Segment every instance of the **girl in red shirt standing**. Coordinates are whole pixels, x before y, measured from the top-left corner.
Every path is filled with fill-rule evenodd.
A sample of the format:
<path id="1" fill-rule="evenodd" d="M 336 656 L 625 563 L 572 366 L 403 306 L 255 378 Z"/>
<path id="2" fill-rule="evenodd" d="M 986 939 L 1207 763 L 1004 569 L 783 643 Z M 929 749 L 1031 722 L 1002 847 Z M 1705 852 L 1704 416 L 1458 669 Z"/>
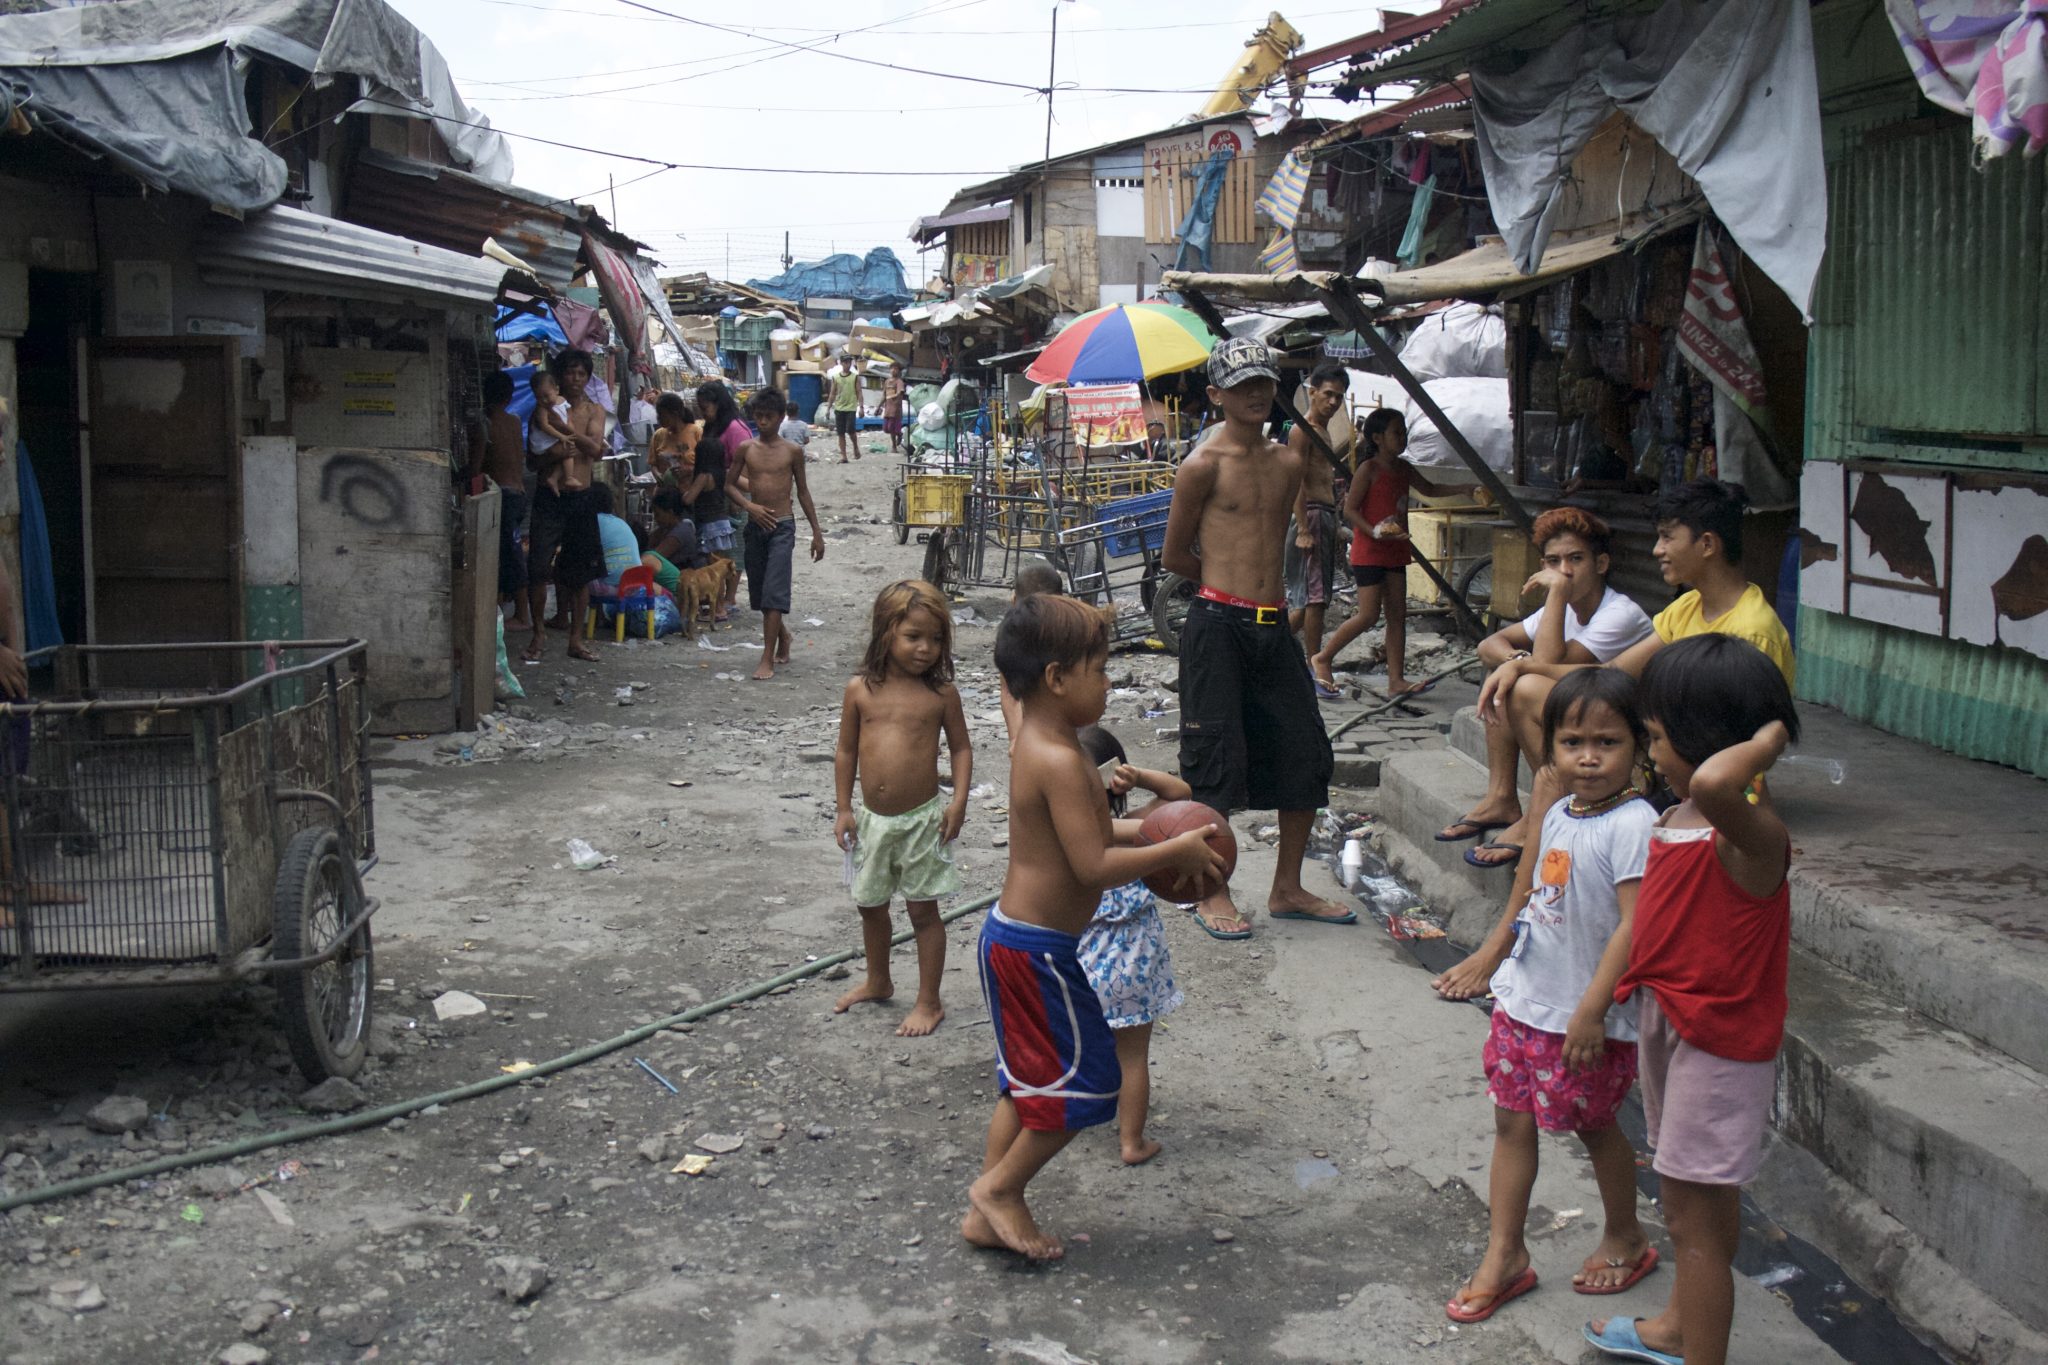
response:
<path id="1" fill-rule="evenodd" d="M 1680 640 L 1658 652 L 1643 672 L 1639 693 L 1654 764 L 1681 800 L 1654 826 L 1632 926 L 1627 968 L 1614 990 L 1616 1001 L 1639 1000 L 1638 1063 L 1649 1138 L 1674 1251 L 1672 1301 L 1652 1319 L 1613 1318 L 1588 1324 L 1586 1338 L 1609 1355 L 1666 1365 L 1725 1365 L 1733 1313 L 1732 1263 L 1738 1244 L 1740 1190 L 1760 1169 L 1787 1006 L 1790 837 L 1760 777 L 1798 735 L 1798 721 L 1783 674 L 1757 647 L 1731 635 L 1711 634 Z"/>
<path id="2" fill-rule="evenodd" d="M 1412 559 L 1407 527 L 1408 496 L 1411 488 L 1434 497 L 1446 491 L 1423 477 L 1402 456 L 1408 446 L 1405 419 L 1399 411 L 1384 408 L 1374 411 L 1364 422 L 1360 438 L 1358 469 L 1344 496 L 1343 513 L 1352 530 L 1349 560 L 1358 591 L 1357 609 L 1310 661 L 1318 696 L 1327 700 L 1341 696 L 1332 672 L 1335 659 L 1342 649 L 1376 622 L 1384 605 L 1386 618 L 1385 647 L 1389 697 L 1424 691 L 1429 685 L 1410 685 L 1405 678 L 1405 569 Z"/>

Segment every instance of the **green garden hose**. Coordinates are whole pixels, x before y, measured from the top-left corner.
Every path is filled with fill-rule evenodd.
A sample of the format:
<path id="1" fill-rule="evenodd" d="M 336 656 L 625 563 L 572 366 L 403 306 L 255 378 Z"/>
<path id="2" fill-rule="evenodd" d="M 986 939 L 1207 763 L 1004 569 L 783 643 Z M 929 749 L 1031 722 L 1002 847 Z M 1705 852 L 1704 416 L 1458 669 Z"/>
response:
<path id="1" fill-rule="evenodd" d="M 697 1021 L 862 956 L 862 949 L 849 947 L 688 1010 L 656 1020 L 512 1074 L 496 1075 L 459 1087 L 354 1113 L 44 1186 L 0 1198 L 0 1212 L 86 1193 L 96 1189 L 188 1167 L 216 1163 L 285 1145 L 369 1127 L 431 1107 L 472 1099 L 586 1063 L 630 1046 L 675 1025 Z M 946 924 L 992 905 L 998 898 L 994 893 L 949 909 L 940 916 Z M 911 940 L 914 931 L 906 929 L 892 937 L 892 946 Z"/>

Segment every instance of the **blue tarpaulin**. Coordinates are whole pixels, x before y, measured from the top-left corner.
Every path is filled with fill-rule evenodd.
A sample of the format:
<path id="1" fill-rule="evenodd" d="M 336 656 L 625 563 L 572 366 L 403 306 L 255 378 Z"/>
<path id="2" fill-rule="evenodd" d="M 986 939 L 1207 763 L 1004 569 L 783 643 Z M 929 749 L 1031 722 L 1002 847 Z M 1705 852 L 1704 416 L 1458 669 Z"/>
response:
<path id="1" fill-rule="evenodd" d="M 863 258 L 846 253 L 829 256 L 820 261 L 799 263 L 774 278 L 749 280 L 746 287 L 801 304 L 814 296 L 852 299 L 858 307 L 883 306 L 891 310 L 910 304 L 914 297 L 907 284 L 903 265 L 891 248 L 877 246 Z"/>
<path id="2" fill-rule="evenodd" d="M 17 440 L 16 461 L 20 511 L 20 542 L 25 643 L 29 652 L 64 642 L 56 606 L 53 558 L 39 486 L 27 447 Z"/>
<path id="3" fill-rule="evenodd" d="M 496 327 L 496 338 L 502 344 L 536 339 L 565 348 L 568 344 L 567 336 L 545 303 L 537 303 L 540 313 L 527 312 L 510 316 L 510 310 L 501 309 Z"/>

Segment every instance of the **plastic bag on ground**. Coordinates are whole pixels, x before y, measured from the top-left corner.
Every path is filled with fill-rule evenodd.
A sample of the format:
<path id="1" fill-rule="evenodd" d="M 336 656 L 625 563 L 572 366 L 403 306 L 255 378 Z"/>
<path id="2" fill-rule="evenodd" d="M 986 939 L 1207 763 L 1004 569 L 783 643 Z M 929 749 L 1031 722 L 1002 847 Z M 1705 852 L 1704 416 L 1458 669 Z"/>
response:
<path id="1" fill-rule="evenodd" d="M 496 688 L 498 695 L 511 698 L 524 698 L 526 694 L 510 664 L 504 635 L 504 619 L 501 614 L 496 621 L 496 663 L 497 681 Z"/>

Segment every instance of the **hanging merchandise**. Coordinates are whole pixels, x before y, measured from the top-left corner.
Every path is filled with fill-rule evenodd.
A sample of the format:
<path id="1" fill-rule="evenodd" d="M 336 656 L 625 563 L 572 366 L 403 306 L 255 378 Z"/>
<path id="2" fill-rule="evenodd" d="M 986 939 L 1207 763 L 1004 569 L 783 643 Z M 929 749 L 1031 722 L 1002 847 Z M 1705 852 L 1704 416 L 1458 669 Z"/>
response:
<path id="1" fill-rule="evenodd" d="M 1703 222 L 1697 234 L 1692 268 L 1677 331 L 1677 350 L 1712 385 L 1716 463 L 1723 478 L 1743 486 L 1754 508 L 1769 510 L 1797 505 L 1795 480 L 1768 438 L 1768 412 L 1761 360 L 1753 343 L 1711 225 Z"/>
<path id="2" fill-rule="evenodd" d="M 1405 268 L 1414 269 L 1421 263 L 1423 242 L 1435 193 L 1436 179 L 1432 174 L 1417 187 L 1406 228 L 1397 252 L 1397 260 Z"/>

